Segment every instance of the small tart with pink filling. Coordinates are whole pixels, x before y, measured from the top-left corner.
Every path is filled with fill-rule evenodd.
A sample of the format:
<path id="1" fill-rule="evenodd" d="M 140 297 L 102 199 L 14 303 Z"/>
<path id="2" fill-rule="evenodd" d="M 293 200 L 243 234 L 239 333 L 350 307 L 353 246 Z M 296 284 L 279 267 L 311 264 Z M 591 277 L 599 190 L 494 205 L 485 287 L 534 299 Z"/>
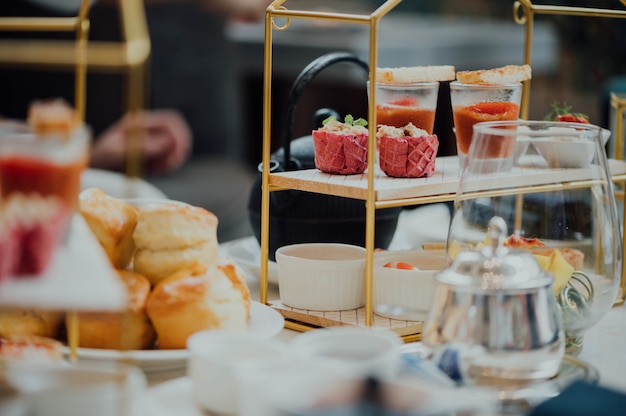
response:
<path id="1" fill-rule="evenodd" d="M 377 136 L 377 142 L 379 150 L 379 160 L 381 170 L 390 177 L 409 178 L 430 177 L 435 171 L 435 165 L 439 142 L 437 136 L 419 128 L 410 123 L 402 128 L 383 125 L 378 125 Z"/>

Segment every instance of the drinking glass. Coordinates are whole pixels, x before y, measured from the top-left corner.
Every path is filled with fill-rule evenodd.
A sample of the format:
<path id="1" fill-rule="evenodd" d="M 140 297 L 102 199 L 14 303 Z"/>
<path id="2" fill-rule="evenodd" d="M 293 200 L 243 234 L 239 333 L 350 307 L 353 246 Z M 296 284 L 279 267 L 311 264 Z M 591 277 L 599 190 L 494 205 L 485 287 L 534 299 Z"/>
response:
<path id="1" fill-rule="evenodd" d="M 0 194 L 3 199 L 14 193 L 31 194 L 35 193 L 44 196 L 54 195 L 62 201 L 70 213 L 76 209 L 80 187 L 80 180 L 83 170 L 87 167 L 88 161 L 91 136 L 90 130 L 84 126 L 77 127 L 68 137 L 57 135 L 41 137 L 25 123 L 17 121 L 1 121 L 0 126 Z"/>
<path id="2" fill-rule="evenodd" d="M 477 123 L 482 122 L 506 120 L 515 120 L 519 118 L 522 90 L 522 83 L 506 84 L 464 84 L 454 80 L 450 85 L 450 94 L 456 138 L 457 150 L 460 166 L 462 167 L 471 144 L 473 135 L 473 126 Z"/>
<path id="3" fill-rule="evenodd" d="M 460 250 L 475 249 L 487 243 L 487 224 L 493 216 L 505 218 L 510 236 L 506 243 L 510 248 L 530 250 L 540 264 L 555 276 L 555 295 L 561 311 L 567 354 L 577 354 L 581 350 L 583 332 L 599 321 L 613 305 L 617 295 L 620 281 L 622 260 L 621 237 L 612 181 L 610 177 L 601 128 L 586 124 L 517 120 L 479 123 L 473 127 L 473 138 L 461 176 L 455 203 L 455 212 L 450 224 L 447 243 L 447 254 L 453 258 Z M 492 149 L 501 149 L 497 154 Z"/>
<path id="4" fill-rule="evenodd" d="M 430 134 L 433 133 L 439 86 L 439 82 L 429 82 L 402 84 L 395 84 L 376 82 L 376 110 L 377 124 L 381 124 L 400 128 L 406 126 L 409 122 L 417 127 L 426 131 Z"/>

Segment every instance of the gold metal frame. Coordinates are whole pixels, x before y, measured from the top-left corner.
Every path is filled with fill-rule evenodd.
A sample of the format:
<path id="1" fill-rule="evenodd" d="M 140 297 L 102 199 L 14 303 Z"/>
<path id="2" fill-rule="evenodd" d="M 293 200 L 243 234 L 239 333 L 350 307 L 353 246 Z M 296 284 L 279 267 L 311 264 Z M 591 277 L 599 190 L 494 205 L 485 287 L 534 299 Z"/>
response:
<path id="1" fill-rule="evenodd" d="M 513 11 L 513 16 L 516 23 L 525 25 L 524 63 L 530 65 L 532 56 L 532 36 L 534 24 L 534 18 L 536 14 L 580 16 L 612 18 L 626 18 L 626 10 L 617 10 L 592 8 L 561 6 L 537 5 L 533 4 L 531 0 L 519 0 L 514 2 Z M 529 103 L 531 81 L 529 80 L 524 83 L 522 98 L 521 118 L 527 119 Z M 626 0 L 621 1 L 626 7 Z"/>
<path id="2" fill-rule="evenodd" d="M 614 158 L 622 161 L 624 157 L 624 130 L 626 127 L 624 124 L 624 119 L 626 116 L 626 99 L 619 96 L 615 93 L 611 91 L 610 104 L 611 108 L 615 115 L 615 130 L 613 133 L 615 143 Z M 625 194 L 626 190 L 626 181 L 620 182 L 621 188 L 615 192 L 617 198 L 622 201 L 623 209 L 623 217 L 626 222 L 626 198 Z M 626 273 L 623 268 L 622 278 L 620 285 L 620 291 L 619 304 L 626 302 Z M 626 247 L 623 247 L 623 262 L 626 255 Z M 626 235 L 623 235 L 624 246 L 626 246 Z M 622 228 L 622 233 L 624 233 L 624 228 Z"/>
<path id="3" fill-rule="evenodd" d="M 260 303 L 268 304 L 269 225 L 269 200 L 271 192 L 285 190 L 285 186 L 272 183 L 272 178 L 278 178 L 280 174 L 270 174 L 271 130 L 272 30 L 287 30 L 293 18 L 325 20 L 370 25 L 369 56 L 370 67 L 369 80 L 372 85 L 376 82 L 378 21 L 402 0 L 388 0 L 370 15 L 364 15 L 296 10 L 288 10 L 284 5 L 287 0 L 276 0 L 267 8 L 265 19 L 263 129 L 261 232 L 261 264 Z M 364 199 L 366 206 L 366 296 L 365 312 L 366 326 L 373 325 L 373 266 L 375 209 L 422 204 L 436 202 L 452 201 L 456 197 L 454 193 L 400 199 L 376 201 L 375 178 L 374 169 L 369 169 L 367 173 L 368 188 Z M 535 13 L 590 15 L 595 16 L 626 17 L 626 12 L 594 9 L 567 8 L 547 6 L 534 6 L 529 0 L 521 0 L 514 3 L 515 21 L 521 24 L 527 24 L 525 52 L 525 61 L 530 65 L 533 17 Z M 552 186 L 533 185 L 509 191 L 503 190 L 485 190 L 484 194 L 502 195 L 508 192 L 520 195 L 519 204 L 524 193 L 550 191 Z M 375 137 L 376 116 L 375 109 L 375 91 L 371 90 L 369 99 L 368 112 L 370 138 Z M 305 323 L 287 320 L 284 327 L 298 331 L 307 331 L 315 328 Z M 591 181 L 577 181 L 553 185 L 559 188 L 573 188 L 590 186 Z M 529 90 L 531 85 L 527 82 L 524 86 L 523 101 L 523 119 L 527 116 Z M 374 166 L 375 142 L 372 138 L 368 145 L 368 166 Z M 615 175 L 611 178 L 615 182 L 626 182 L 626 175 Z M 405 336 L 405 341 L 413 341 L 420 338 L 420 334 Z M 282 25 L 277 23 L 276 18 L 283 18 Z M 626 282 L 622 267 L 622 284 Z M 525 14 L 519 14 L 522 9 Z M 626 0 L 621 1 L 626 5 Z"/>
<path id="4" fill-rule="evenodd" d="M 626 18 L 626 10 L 620 10 L 593 8 L 562 6 L 536 5 L 530 0 L 519 0 L 514 2 L 513 11 L 513 16 L 516 23 L 525 25 L 524 63 L 531 65 L 532 49 L 532 35 L 535 15 L 551 15 L 574 16 L 611 18 Z M 623 231 L 622 226 L 622 265 L 621 290 L 617 304 L 623 304 L 626 300 L 626 266 L 623 261 L 626 256 L 626 235 Z M 522 107 L 520 113 L 521 119 L 528 119 L 528 113 L 531 81 L 529 80 L 524 83 L 522 98 Z M 616 155 L 620 155 L 624 152 L 617 153 L 617 149 L 623 149 L 624 143 L 624 136 L 618 132 L 614 132 L 614 136 Z M 626 182 L 615 180 L 615 182 L 625 186 Z M 624 204 L 624 212 L 626 221 L 626 204 Z M 626 6 L 626 0 L 620 0 L 623 5 Z"/>
<path id="5" fill-rule="evenodd" d="M 287 0 L 276 0 L 267 8 L 265 16 L 264 71 L 263 134 L 261 230 L 261 268 L 260 303 L 267 303 L 269 247 L 269 192 L 279 189 L 271 189 L 269 182 L 269 175 L 271 140 L 271 112 L 272 48 L 272 30 L 287 30 L 292 19 L 311 19 L 369 25 L 369 64 L 370 68 L 369 79 L 371 85 L 375 85 L 377 60 L 378 30 L 378 24 L 381 18 L 391 11 L 402 0 L 388 0 L 369 15 L 297 10 L 288 10 L 284 5 Z M 376 206 L 374 184 L 374 169 L 369 169 L 368 174 L 368 182 L 373 185 L 368 187 L 368 195 L 365 202 L 366 206 L 366 306 L 366 325 L 370 327 L 373 323 L 373 282 L 374 224 Z M 376 116 L 375 105 L 368 105 L 369 137 L 375 137 Z M 368 147 L 368 166 L 374 166 L 375 148 L 375 141 L 370 139 Z M 302 330 L 301 325 L 293 325 L 287 321 L 285 327 Z M 370 103 L 375 102 L 375 91 L 373 88 L 370 92 Z M 277 17 L 286 19 L 283 25 L 276 24 Z"/>
<path id="6" fill-rule="evenodd" d="M 40 31 L 76 32 L 76 41 L 27 40 L 0 40 L 0 64 L 75 70 L 75 105 L 77 116 L 80 121 L 84 120 L 86 95 L 86 75 L 88 70 L 121 72 L 127 76 L 127 110 L 132 117 L 138 117 L 140 111 L 145 105 L 146 89 L 145 85 L 146 67 L 150 53 L 150 39 L 142 0 L 119 0 L 123 42 L 88 41 L 90 0 L 82 0 L 77 16 L 71 17 L 0 17 L 0 31 Z M 138 177 L 141 172 L 141 138 L 138 132 L 132 130 L 128 142 L 128 155 L 126 165 L 127 174 L 132 177 Z"/>

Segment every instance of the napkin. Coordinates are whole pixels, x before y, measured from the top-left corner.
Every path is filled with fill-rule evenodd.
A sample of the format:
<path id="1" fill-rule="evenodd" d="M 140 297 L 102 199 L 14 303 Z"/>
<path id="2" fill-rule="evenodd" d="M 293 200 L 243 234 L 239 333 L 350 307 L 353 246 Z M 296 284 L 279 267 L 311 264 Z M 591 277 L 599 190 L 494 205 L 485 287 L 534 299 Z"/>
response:
<path id="1" fill-rule="evenodd" d="M 533 409 L 527 416 L 587 416 L 591 415 L 614 416 L 621 416 L 626 414 L 626 394 L 613 390 L 583 381 L 576 381 L 571 384 L 561 392 L 561 394 L 542 403 Z"/>

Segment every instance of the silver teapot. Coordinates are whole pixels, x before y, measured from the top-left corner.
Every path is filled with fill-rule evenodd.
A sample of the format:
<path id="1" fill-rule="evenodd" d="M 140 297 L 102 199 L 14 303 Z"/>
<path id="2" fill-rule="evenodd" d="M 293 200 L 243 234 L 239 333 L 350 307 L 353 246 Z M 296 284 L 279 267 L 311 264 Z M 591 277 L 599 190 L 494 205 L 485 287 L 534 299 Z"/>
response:
<path id="1" fill-rule="evenodd" d="M 553 290 L 554 277 L 543 270 L 531 254 L 521 250 L 510 249 L 502 245 L 507 234 L 505 221 L 499 217 L 493 217 L 489 224 L 489 243 L 475 251 L 462 251 L 455 258 L 451 265 L 437 276 L 438 285 L 435 300 L 424 328 L 422 340 L 433 352 L 433 358 L 440 368 L 457 381 L 500 385 L 508 381 L 514 383 L 551 378 L 556 375 L 564 355 L 564 338 L 560 313 Z"/>

